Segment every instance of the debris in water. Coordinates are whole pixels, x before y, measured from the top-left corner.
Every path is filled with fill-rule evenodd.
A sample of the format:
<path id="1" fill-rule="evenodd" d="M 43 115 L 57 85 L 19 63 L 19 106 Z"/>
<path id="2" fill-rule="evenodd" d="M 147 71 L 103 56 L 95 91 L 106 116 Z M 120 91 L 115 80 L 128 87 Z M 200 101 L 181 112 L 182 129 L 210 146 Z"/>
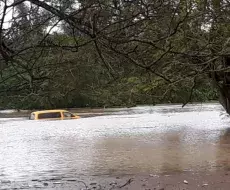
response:
<path id="1" fill-rule="evenodd" d="M 32 187 L 37 188 L 44 188 L 40 185 L 35 185 Z"/>
<path id="2" fill-rule="evenodd" d="M 110 183 L 110 185 L 114 185 L 118 184 L 114 181 Z"/>
<path id="3" fill-rule="evenodd" d="M 54 177 L 49 179 L 52 181 L 58 180 L 62 180 L 62 178 L 58 177 Z"/>
<path id="4" fill-rule="evenodd" d="M 60 182 L 53 182 L 53 184 L 63 184 Z"/>
<path id="5" fill-rule="evenodd" d="M 75 179 L 67 179 L 67 181 L 78 181 Z"/>
<path id="6" fill-rule="evenodd" d="M 188 184 L 188 181 L 184 180 L 184 184 Z"/>
<path id="7" fill-rule="evenodd" d="M 119 188 L 122 188 L 132 183 L 133 179 L 134 178 L 130 178 L 124 185 L 119 186 Z"/>
<path id="8" fill-rule="evenodd" d="M 11 183 L 11 181 L 9 180 L 1 180 L 1 183 Z"/>

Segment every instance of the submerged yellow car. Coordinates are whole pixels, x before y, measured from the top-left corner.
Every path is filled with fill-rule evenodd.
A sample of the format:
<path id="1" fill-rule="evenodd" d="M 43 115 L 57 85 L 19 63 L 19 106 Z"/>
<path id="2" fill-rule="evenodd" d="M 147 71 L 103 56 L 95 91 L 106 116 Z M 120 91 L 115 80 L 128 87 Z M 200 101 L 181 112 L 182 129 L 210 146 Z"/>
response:
<path id="1" fill-rule="evenodd" d="M 79 119 L 80 117 L 66 110 L 45 110 L 43 111 L 36 111 L 31 113 L 29 119 L 31 120 L 35 120 L 52 119 L 62 119 L 60 120 L 69 119 Z"/>

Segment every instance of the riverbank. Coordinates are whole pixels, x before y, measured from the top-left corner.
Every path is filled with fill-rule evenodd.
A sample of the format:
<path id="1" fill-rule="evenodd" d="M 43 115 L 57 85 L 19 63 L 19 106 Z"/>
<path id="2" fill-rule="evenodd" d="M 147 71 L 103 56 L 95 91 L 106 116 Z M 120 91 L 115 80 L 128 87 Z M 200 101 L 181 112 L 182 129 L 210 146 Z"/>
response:
<path id="1" fill-rule="evenodd" d="M 100 189 L 100 186 L 104 186 L 104 189 L 113 189 L 136 190 L 188 190 L 186 189 L 193 190 L 199 190 L 203 189 L 214 190 L 218 189 L 219 190 L 229 190 L 230 186 L 230 171 L 219 171 L 217 172 L 197 173 L 187 172 L 179 174 L 168 174 L 156 175 L 152 174 L 144 175 L 128 176 L 120 178 L 119 177 L 112 179 L 104 179 L 104 182 L 102 183 L 103 180 L 100 180 L 97 185 L 89 185 L 89 189 Z"/>
<path id="2" fill-rule="evenodd" d="M 194 190 L 207 189 L 212 190 L 213 189 L 229 190 L 230 186 L 230 172 L 217 172 L 213 173 L 186 173 L 180 174 L 166 175 L 168 174 L 158 176 L 150 174 L 151 175 L 135 176 L 134 175 L 133 182 L 131 183 L 121 188 L 121 189 L 136 190 L 188 190 L 186 189 Z"/>
<path id="3" fill-rule="evenodd" d="M 139 175 L 131 175 L 111 177 L 105 176 L 90 177 L 86 177 L 74 178 L 69 176 L 57 177 L 52 177 L 45 179 L 33 179 L 29 182 L 15 182 L 4 180 L 1 181 L 0 189 L 38 189 L 36 188 L 49 190 L 51 189 L 86 190 L 144 190 L 201 190 L 205 189 L 212 190 L 229 190 L 230 184 L 230 171 L 217 171 L 219 172 L 196 173 L 188 172 L 177 174 L 165 174 L 157 175 L 153 174 Z"/>
<path id="4" fill-rule="evenodd" d="M 141 105 L 133 107 L 129 107 L 120 108 L 122 107 L 106 108 L 62 108 L 69 111 L 84 118 L 87 117 L 91 117 L 107 115 L 116 114 L 122 115 L 125 114 L 133 114 L 138 113 L 136 114 L 147 113 L 152 113 L 158 111 L 159 109 L 163 111 L 168 112 L 183 111 L 181 112 L 189 111 L 195 107 L 199 108 L 203 110 L 205 108 L 203 107 L 211 106 L 211 107 L 207 109 L 212 109 L 213 105 L 218 106 L 219 106 L 224 110 L 221 105 L 217 102 L 209 102 L 203 103 L 196 102 L 189 104 L 188 104 L 184 107 L 182 107 L 182 104 L 168 104 L 148 105 Z M 18 110 L 12 109 L 10 110 L 0 110 L 0 118 L 14 118 L 23 117 L 28 118 L 31 112 L 35 111 L 39 111 L 37 110 Z"/>

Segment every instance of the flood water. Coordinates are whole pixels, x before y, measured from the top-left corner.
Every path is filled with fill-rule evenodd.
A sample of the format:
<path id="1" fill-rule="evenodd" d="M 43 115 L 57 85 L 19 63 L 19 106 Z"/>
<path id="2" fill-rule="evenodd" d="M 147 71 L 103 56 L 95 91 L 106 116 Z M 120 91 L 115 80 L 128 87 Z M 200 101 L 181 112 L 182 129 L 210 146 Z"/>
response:
<path id="1" fill-rule="evenodd" d="M 90 176 L 115 176 L 129 174 L 164 173 L 192 171 L 205 171 L 230 170 L 230 119 L 219 104 L 198 104 L 196 105 L 189 105 L 184 108 L 180 105 L 166 106 L 145 106 L 128 109 L 115 109 L 115 113 L 111 115 L 74 120 L 54 121 L 32 121 L 18 118 L 10 119 L 8 118 L 0 119 L 0 180 L 28 180 L 58 176 L 67 177 Z"/>

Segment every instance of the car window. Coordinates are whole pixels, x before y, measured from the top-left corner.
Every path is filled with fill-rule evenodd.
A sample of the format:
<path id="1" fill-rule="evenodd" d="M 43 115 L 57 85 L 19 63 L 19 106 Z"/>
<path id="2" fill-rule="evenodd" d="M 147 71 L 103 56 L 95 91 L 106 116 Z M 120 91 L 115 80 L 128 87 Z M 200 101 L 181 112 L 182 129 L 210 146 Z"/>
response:
<path id="1" fill-rule="evenodd" d="M 69 112 L 63 112 L 63 114 L 65 118 L 70 118 L 75 116 Z"/>
<path id="2" fill-rule="evenodd" d="M 38 115 L 38 119 L 42 119 L 55 118 L 61 118 L 61 113 L 59 112 L 52 112 L 50 113 L 41 113 Z"/>
<path id="3" fill-rule="evenodd" d="M 30 116 L 30 119 L 33 120 L 35 119 L 35 114 L 33 112 Z"/>

